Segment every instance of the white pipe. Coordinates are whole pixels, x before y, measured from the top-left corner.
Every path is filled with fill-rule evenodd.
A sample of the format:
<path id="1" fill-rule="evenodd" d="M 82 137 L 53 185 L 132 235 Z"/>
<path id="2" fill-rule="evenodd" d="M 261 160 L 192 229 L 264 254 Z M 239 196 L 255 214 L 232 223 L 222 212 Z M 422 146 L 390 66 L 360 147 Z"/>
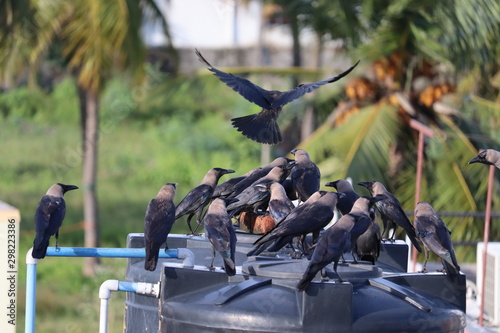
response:
<path id="1" fill-rule="evenodd" d="M 117 280 L 107 280 L 101 284 L 99 291 L 99 298 L 101 299 L 100 314 L 99 333 L 107 333 L 108 311 L 108 301 L 111 296 L 111 291 L 118 291 L 119 281 Z"/>
<path id="2" fill-rule="evenodd" d="M 194 267 L 194 255 L 192 251 L 188 249 L 184 248 L 179 248 L 178 251 L 178 259 L 184 259 L 183 262 L 183 266 L 189 268 L 190 268 Z"/>
<path id="3" fill-rule="evenodd" d="M 147 295 L 151 295 L 159 298 L 160 283 L 155 284 L 142 282 L 122 282 L 118 280 L 105 280 L 101 285 L 99 291 L 99 298 L 101 299 L 100 314 L 99 333 L 107 333 L 108 311 L 108 302 L 111 296 L 111 291 L 121 291 L 134 292 L 138 294 Z"/>
<path id="4" fill-rule="evenodd" d="M 32 257 L 32 252 L 33 248 L 30 248 L 27 253 L 26 256 L 27 273 L 26 280 L 26 288 L 25 323 L 25 333 L 34 333 L 35 331 L 36 300 L 36 286 L 37 280 L 36 275 L 38 259 Z"/>
<path id="5" fill-rule="evenodd" d="M 100 313 L 99 332 L 102 333 L 107 333 L 108 312 L 108 299 L 101 298 L 101 302 L 100 309 Z"/>
<path id="6" fill-rule="evenodd" d="M 159 284 L 119 282 L 118 280 L 107 280 L 101 286 L 99 292 L 99 296 L 101 300 L 100 332 L 107 332 L 108 301 L 111 296 L 111 291 L 124 291 L 135 292 L 140 294 L 153 295 L 159 298 Z M 96 248 L 48 248 L 47 256 L 89 257 L 110 257 L 137 258 L 144 257 L 144 249 L 118 249 Z M 30 248 L 26 255 L 27 273 L 25 333 L 34 333 L 36 302 L 36 267 L 39 260 L 32 257 L 32 248 Z M 189 268 L 194 267 L 194 256 L 193 252 L 187 249 L 180 249 L 176 250 L 172 250 L 164 256 L 160 255 L 160 257 L 166 257 L 170 258 L 177 253 L 177 259 L 183 259 L 183 266 Z M 125 289 L 121 290 L 120 283 Z"/>
<path id="7" fill-rule="evenodd" d="M 148 295 L 152 295 L 158 298 L 159 298 L 160 294 L 159 293 L 159 289 L 160 284 L 159 283 L 155 284 L 150 283 L 138 282 L 137 284 L 135 292 L 138 294 Z"/>
<path id="8" fill-rule="evenodd" d="M 101 285 L 99 291 L 99 298 L 102 299 L 109 299 L 111 296 L 111 291 L 118 291 L 119 285 L 119 281 L 117 280 L 105 280 Z"/>

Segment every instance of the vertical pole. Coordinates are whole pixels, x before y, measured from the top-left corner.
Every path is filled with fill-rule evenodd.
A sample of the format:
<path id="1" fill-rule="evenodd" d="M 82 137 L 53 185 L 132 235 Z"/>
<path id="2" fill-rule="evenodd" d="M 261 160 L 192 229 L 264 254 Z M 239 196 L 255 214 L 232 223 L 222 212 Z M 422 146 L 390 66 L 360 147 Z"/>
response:
<path id="1" fill-rule="evenodd" d="M 412 119 L 410 121 L 410 127 L 411 127 L 419 132 L 418 146 L 417 153 L 417 160 L 416 181 L 415 204 L 415 208 L 420 200 L 422 172 L 423 168 L 424 140 L 425 136 L 429 137 L 433 137 L 434 133 L 432 129 L 428 127 L 416 120 Z M 412 271 L 416 272 L 417 252 L 414 246 L 411 246 L 410 251 L 410 255 L 412 259 Z"/>
<path id="2" fill-rule="evenodd" d="M 27 253 L 26 257 L 27 271 L 26 286 L 26 290 L 25 329 L 25 333 L 35 333 L 35 323 L 36 295 L 37 273 L 37 266 L 38 260 L 32 257 L 32 248 Z"/>
<path id="3" fill-rule="evenodd" d="M 419 131 L 418 147 L 417 154 L 417 163 L 416 180 L 415 203 L 415 208 L 420 200 L 421 183 L 423 164 L 424 140 L 424 133 L 421 131 Z M 416 270 L 417 257 L 417 253 L 416 249 L 413 245 L 411 248 L 412 256 L 412 271 L 415 272 Z"/>
<path id="4" fill-rule="evenodd" d="M 494 176 L 495 166 L 490 164 L 489 169 L 488 186 L 486 203 L 485 222 L 483 241 L 483 249 L 481 285 L 480 309 L 479 320 L 479 325 L 483 326 L 484 309 L 485 291 L 486 271 L 487 249 L 489 236 L 491 215 L 492 196 L 492 192 L 494 180 Z"/>

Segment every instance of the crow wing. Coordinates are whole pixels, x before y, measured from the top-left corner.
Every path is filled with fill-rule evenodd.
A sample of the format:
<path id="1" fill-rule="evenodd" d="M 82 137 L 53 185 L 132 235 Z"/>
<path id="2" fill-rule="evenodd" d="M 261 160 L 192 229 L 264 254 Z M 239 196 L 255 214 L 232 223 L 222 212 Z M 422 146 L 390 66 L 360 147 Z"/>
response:
<path id="1" fill-rule="evenodd" d="M 277 98 L 272 102 L 272 107 L 274 108 L 282 106 L 318 88 L 323 85 L 337 81 L 347 75 L 359 64 L 359 61 L 347 70 L 340 74 L 332 78 L 324 80 L 306 84 L 300 85 L 293 89 L 283 93 Z"/>
<path id="2" fill-rule="evenodd" d="M 229 73 L 226 73 L 212 66 L 201 54 L 196 48 L 195 51 L 200 61 L 202 61 L 208 68 L 211 71 L 223 82 L 241 95 L 246 99 L 251 102 L 256 104 L 263 108 L 271 108 L 271 102 L 265 97 L 270 93 L 266 90 L 254 84 L 250 81 L 246 79 L 235 76 Z"/>

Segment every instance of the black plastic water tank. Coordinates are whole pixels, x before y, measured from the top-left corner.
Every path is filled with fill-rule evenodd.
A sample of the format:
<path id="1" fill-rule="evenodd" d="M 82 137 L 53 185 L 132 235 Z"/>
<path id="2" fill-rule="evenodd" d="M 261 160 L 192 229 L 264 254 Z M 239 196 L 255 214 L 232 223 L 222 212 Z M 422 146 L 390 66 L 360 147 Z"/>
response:
<path id="1" fill-rule="evenodd" d="M 124 333 L 150 332 L 157 332 L 159 325 L 159 300 L 153 296 L 143 295 L 127 292 L 126 294 L 124 322 Z M 188 248 L 194 253 L 195 259 L 195 265 L 210 265 L 212 256 L 210 245 L 205 237 L 174 234 L 168 236 L 168 245 L 170 249 L 181 248 Z M 156 270 L 152 272 L 144 269 L 144 259 L 138 258 L 127 259 L 126 275 L 125 280 L 131 282 L 136 282 L 159 283 L 162 270 L 162 265 L 166 263 L 173 264 L 181 264 L 182 260 L 160 258 Z M 127 236 L 127 248 L 144 248 L 144 238 L 143 233 L 134 233 Z M 246 253 L 248 250 L 248 244 L 244 247 L 242 247 L 246 235 L 242 235 L 238 238 L 241 245 L 237 246 L 236 261 L 239 263 L 246 261 Z M 213 264 L 219 267 L 223 265 L 219 255 Z"/>
<path id="2" fill-rule="evenodd" d="M 130 259 L 127 266 L 127 281 L 157 282 L 161 278 L 161 299 L 128 293 L 126 304 L 125 332 L 176 332 L 182 330 L 186 332 L 417 332 L 463 332 L 465 325 L 465 276 L 461 275 L 455 282 L 442 273 L 420 274 L 406 274 L 408 247 L 404 242 L 388 243 L 383 244 L 380 258 L 376 266 L 365 263 L 339 265 L 339 272 L 347 282 L 337 284 L 335 275 L 329 268 L 326 273 L 332 278 L 324 283 L 316 279 L 305 292 L 297 292 L 295 286 L 307 266 L 307 260 L 288 259 L 283 253 L 272 257 L 247 258 L 245 254 L 255 239 L 254 235 L 238 234 L 237 258 L 238 270 L 236 276 L 229 277 L 220 269 L 211 271 L 205 267 L 211 260 L 211 248 L 206 238 L 177 235 L 169 235 L 169 247 L 187 247 L 195 253 L 195 268 L 185 268 L 175 259 L 162 260 L 155 272 L 144 271 L 142 259 Z M 143 247 L 142 234 L 131 234 L 128 239 L 128 247 Z M 221 266 L 222 262 L 217 256 L 215 265 Z"/>

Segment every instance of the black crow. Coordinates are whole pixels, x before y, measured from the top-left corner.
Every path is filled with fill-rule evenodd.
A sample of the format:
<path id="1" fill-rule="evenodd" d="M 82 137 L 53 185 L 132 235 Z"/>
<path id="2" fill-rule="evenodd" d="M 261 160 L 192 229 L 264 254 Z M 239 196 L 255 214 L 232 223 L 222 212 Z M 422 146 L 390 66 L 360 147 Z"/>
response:
<path id="1" fill-rule="evenodd" d="M 258 180 L 265 176 L 275 167 L 279 166 L 283 166 L 295 163 L 294 160 L 283 157 L 278 157 L 270 163 L 260 168 L 255 169 L 247 176 L 239 182 L 235 184 L 232 190 L 232 193 L 227 194 L 227 197 L 235 197 L 240 194 L 240 193 Z"/>
<path id="2" fill-rule="evenodd" d="M 292 181 L 290 178 L 288 178 L 283 181 L 282 185 L 285 190 L 286 194 L 289 199 L 293 201 L 298 199 L 296 193 L 293 188 Z"/>
<path id="3" fill-rule="evenodd" d="M 344 72 L 332 78 L 312 83 L 302 84 L 295 88 L 286 92 L 265 90 L 246 79 L 235 76 L 229 73 L 226 73 L 214 67 L 202 56 L 200 52 L 196 49 L 195 51 L 200 61 L 204 63 L 220 80 L 237 92 L 249 101 L 256 104 L 262 108 L 261 112 L 256 114 L 232 119 L 232 125 L 244 135 L 250 139 L 260 143 L 269 144 L 276 144 L 282 141 L 282 137 L 276 121 L 280 114 L 284 105 L 318 88 L 323 85 L 337 81 L 350 73 L 357 65 L 359 61 L 353 66 Z"/>
<path id="4" fill-rule="evenodd" d="M 282 185 L 278 182 L 273 182 L 265 184 L 257 184 L 256 186 L 261 188 L 264 191 L 269 191 L 270 195 L 268 207 L 269 215 L 274 219 L 275 225 L 279 223 L 290 214 L 290 213 L 295 207 L 291 200 L 287 197 L 285 190 Z"/>
<path id="5" fill-rule="evenodd" d="M 226 204 L 233 203 L 238 200 L 234 198 L 216 198 L 209 206 L 206 215 L 203 220 L 206 236 L 209 240 L 212 246 L 212 262 L 209 268 L 213 268 L 213 264 L 215 257 L 215 251 L 219 252 L 223 259 L 224 263 L 224 267 L 227 275 L 232 276 L 236 274 L 235 261 L 236 235 L 232 224 L 231 219 L 227 213 Z"/>
<path id="6" fill-rule="evenodd" d="M 460 268 L 457 262 L 450 235 L 450 232 L 442 220 L 429 203 L 425 202 L 419 202 L 415 210 L 415 227 L 417 235 L 424 245 L 425 259 L 423 267 L 423 272 L 427 272 L 426 267 L 430 250 L 440 257 L 447 275 L 453 278 L 459 274 Z"/>
<path id="7" fill-rule="evenodd" d="M 310 208 L 310 205 L 320 199 L 323 195 L 327 193 L 326 191 L 319 191 L 311 195 L 308 200 L 300 205 L 293 208 L 291 212 L 289 213 L 285 219 L 284 219 L 271 230 L 259 238 L 254 244 L 260 243 L 256 247 L 247 253 L 247 256 L 257 255 L 265 250 L 275 241 L 274 239 L 262 241 L 262 239 L 266 236 L 287 219 L 292 220 L 303 214 L 305 215 L 305 211 Z M 290 242 L 295 237 L 291 236 L 287 238 Z"/>
<path id="8" fill-rule="evenodd" d="M 377 197 L 371 197 L 363 196 L 358 198 L 353 205 L 352 209 L 348 214 L 355 216 L 356 220 L 354 225 L 350 232 L 351 236 L 351 252 L 353 256 L 355 263 L 358 263 L 354 254 L 359 237 L 366 233 L 373 222 L 374 224 L 371 214 L 371 209 L 374 204 L 379 201 L 384 199 L 384 197 L 380 195 L 375 196 Z"/>
<path id="9" fill-rule="evenodd" d="M 49 240 L 52 235 L 55 235 L 56 241 L 55 247 L 58 248 L 59 229 L 61 226 L 65 216 L 66 211 L 65 202 L 63 195 L 68 191 L 78 189 L 78 187 L 74 185 L 67 185 L 58 183 L 51 186 L 39 202 L 34 218 L 36 234 L 32 252 L 32 258 L 41 259 L 45 257 L 47 248 L 49 244 Z"/>
<path id="10" fill-rule="evenodd" d="M 330 263 L 334 263 L 334 270 L 338 277 L 340 282 L 343 281 L 337 271 L 338 262 L 344 253 L 350 251 L 354 242 L 358 239 L 358 237 L 366 231 L 371 220 L 369 216 L 369 210 L 374 203 L 383 198 L 377 197 L 360 197 L 354 204 L 352 209 L 348 214 L 344 215 L 332 226 L 325 231 L 321 236 L 312 255 L 311 260 L 302 278 L 297 285 L 297 289 L 301 291 L 305 290 L 316 275 L 320 271 Z"/>
<path id="11" fill-rule="evenodd" d="M 213 192 L 212 199 L 219 198 L 225 198 L 231 195 L 234 191 L 235 185 L 242 181 L 243 180 L 257 170 L 258 169 L 253 169 L 246 174 L 241 176 L 231 178 L 221 184 L 217 185 Z"/>
<path id="12" fill-rule="evenodd" d="M 381 241 L 382 239 L 379 225 L 373 218 L 367 231 L 358 238 L 355 246 L 355 250 L 358 260 L 370 261 L 374 266 L 380 254 Z"/>
<path id="13" fill-rule="evenodd" d="M 258 213 L 258 209 L 266 207 L 269 201 L 270 193 L 267 191 L 262 191 L 255 185 L 260 184 L 265 184 L 275 182 L 282 182 L 288 175 L 293 164 L 289 163 L 283 166 L 276 166 L 265 176 L 257 180 L 234 198 L 239 200 L 227 206 L 227 209 L 231 217 L 236 215 L 245 210 L 251 210 L 256 213 Z"/>
<path id="14" fill-rule="evenodd" d="M 333 262 L 334 264 L 333 268 L 341 283 L 343 281 L 337 271 L 338 262 L 343 254 L 351 249 L 351 236 L 350 232 L 355 223 L 356 218 L 353 215 L 347 214 L 341 217 L 336 223 L 325 231 L 320 237 L 317 243 L 311 258 L 311 260 L 303 276 L 296 287 L 300 291 L 304 291 L 309 285 L 319 271 L 320 271 L 329 264 Z"/>
<path id="15" fill-rule="evenodd" d="M 200 225 L 204 207 L 209 203 L 212 197 L 214 190 L 217 185 L 219 179 L 224 175 L 230 173 L 234 173 L 235 170 L 218 168 L 212 168 L 207 172 L 200 185 L 197 186 L 190 191 L 181 201 L 176 207 L 175 218 L 176 220 L 184 215 L 188 214 L 187 223 L 191 233 L 194 234 Z M 194 232 L 191 226 L 190 221 L 196 213 L 197 226 Z"/>
<path id="16" fill-rule="evenodd" d="M 303 202 L 307 200 L 312 193 L 314 193 L 320 189 L 320 179 L 321 177 L 319 169 L 314 162 L 312 162 L 307 151 L 300 149 L 295 149 L 290 152 L 295 155 L 295 165 L 292 170 L 290 177 L 292 181 L 292 185 L 299 201 Z"/>
<path id="17" fill-rule="evenodd" d="M 480 163 L 488 165 L 493 165 L 497 168 L 500 168 L 500 152 L 497 151 L 492 149 L 488 149 L 481 151 L 478 155 L 469 161 L 468 164 L 476 163 Z"/>
<path id="18" fill-rule="evenodd" d="M 159 252 L 161 245 L 166 242 L 168 236 L 175 221 L 175 207 L 174 200 L 177 183 L 166 183 L 160 190 L 156 197 L 149 202 L 146 212 L 144 222 L 144 236 L 146 256 L 144 266 L 146 270 L 153 271 L 155 270 L 157 265 Z M 165 245 L 165 250 L 167 250 L 169 246 Z"/>
<path id="19" fill-rule="evenodd" d="M 384 185 L 376 181 L 367 181 L 365 182 L 360 182 L 357 184 L 367 188 L 370 192 L 372 196 L 383 195 L 384 199 L 376 203 L 376 207 L 380 213 L 384 227 L 383 233 L 385 233 L 388 221 L 391 221 L 400 226 L 405 230 L 412 243 L 420 253 L 422 250 L 417 240 L 414 226 L 413 226 L 402 208 L 398 199 L 384 187 Z M 394 240 L 396 231 L 395 229 L 391 239 Z"/>
<path id="20" fill-rule="evenodd" d="M 317 195 L 310 196 L 315 200 L 311 204 L 307 201 L 293 210 L 285 219 L 269 232 L 258 239 L 254 244 L 257 247 L 251 251 L 249 255 L 258 255 L 267 248 L 260 246 L 265 244 L 268 245 L 271 241 L 275 242 L 269 247 L 268 251 L 275 252 L 279 250 L 295 238 L 294 237 L 307 235 L 309 233 L 319 233 L 333 218 L 335 205 L 339 197 L 344 195 L 343 193 L 323 191 L 319 191 L 321 197 L 317 200 Z"/>
<path id="21" fill-rule="evenodd" d="M 337 208 L 342 215 L 349 213 L 355 201 L 360 197 L 358 193 L 354 190 L 350 182 L 346 180 L 341 179 L 335 181 L 326 183 L 325 186 L 334 187 L 337 191 L 345 194 L 345 196 L 339 199 L 337 203 Z"/>

